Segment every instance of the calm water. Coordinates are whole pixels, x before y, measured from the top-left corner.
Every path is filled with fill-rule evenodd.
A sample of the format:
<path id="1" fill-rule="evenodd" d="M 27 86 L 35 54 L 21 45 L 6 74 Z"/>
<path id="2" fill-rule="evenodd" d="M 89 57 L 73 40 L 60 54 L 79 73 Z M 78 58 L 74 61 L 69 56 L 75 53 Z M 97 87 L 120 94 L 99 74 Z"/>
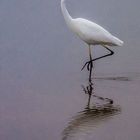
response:
<path id="1" fill-rule="evenodd" d="M 112 48 L 116 55 L 97 61 L 94 65 L 94 72 L 92 82 L 93 93 L 97 96 L 91 98 L 90 106 L 88 103 L 88 96 L 83 89 L 89 87 L 88 76 L 88 71 L 80 71 L 83 65 L 88 59 L 88 49 L 82 41 L 67 29 L 60 10 L 60 0 L 14 0 L 10 1 L 6 0 L 1 0 L 0 3 L 0 88 L 0 139 L 3 140 L 88 140 L 140 140 L 140 134 L 139 132 L 140 128 L 140 77 L 140 27 L 139 10 L 140 1 L 136 0 L 91 0 L 67 0 L 67 6 L 70 12 L 73 17 L 81 17 L 89 19 L 98 23 L 125 42 L 124 47 Z M 102 47 L 96 47 L 93 49 L 93 56 L 96 57 L 106 53 Z M 100 97 L 108 98 L 114 101 L 114 105 L 109 105 L 105 102 Z"/>

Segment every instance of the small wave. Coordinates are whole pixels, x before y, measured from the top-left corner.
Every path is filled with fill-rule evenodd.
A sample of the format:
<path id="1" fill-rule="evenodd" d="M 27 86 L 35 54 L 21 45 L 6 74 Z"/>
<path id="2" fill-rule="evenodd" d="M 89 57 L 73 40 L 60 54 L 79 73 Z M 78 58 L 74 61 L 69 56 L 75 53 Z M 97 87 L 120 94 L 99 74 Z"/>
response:
<path id="1" fill-rule="evenodd" d="M 96 77 L 93 79 L 102 80 L 107 80 L 120 81 L 130 81 L 132 80 L 128 77 L 118 76 L 114 77 L 116 76 L 112 77 Z"/>

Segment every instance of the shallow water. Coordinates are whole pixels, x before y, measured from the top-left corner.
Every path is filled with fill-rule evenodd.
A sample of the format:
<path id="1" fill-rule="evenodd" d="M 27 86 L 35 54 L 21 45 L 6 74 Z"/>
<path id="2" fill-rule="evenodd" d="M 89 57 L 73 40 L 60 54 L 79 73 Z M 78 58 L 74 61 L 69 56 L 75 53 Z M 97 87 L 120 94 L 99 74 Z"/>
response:
<path id="1" fill-rule="evenodd" d="M 140 103 L 139 101 L 140 97 L 140 65 L 139 60 L 140 44 L 139 39 L 140 29 L 139 8 L 140 2 L 137 0 L 129 1 L 131 0 L 123 1 L 119 0 L 115 1 L 109 0 L 106 1 L 102 0 L 84 1 L 86 0 L 67 0 L 67 6 L 70 12 L 73 17 L 82 17 L 87 18 L 98 23 L 107 29 L 112 33 L 124 41 L 124 47 L 112 48 L 116 55 L 94 62 L 94 71 L 92 77 L 92 85 L 94 96 L 91 97 L 90 105 L 88 102 L 88 97 L 84 89 L 90 86 L 88 79 L 88 70 L 80 71 L 83 65 L 88 59 L 88 49 L 82 41 L 67 29 L 60 8 L 60 1 L 56 0 L 23 0 L 14 0 L 10 1 L 6 0 L 1 0 L 0 3 L 0 66 L 0 140 L 36 140 L 40 139 L 55 140 L 132 140 L 140 140 L 140 113 L 139 109 Z M 101 56 L 107 52 L 101 47 L 98 46 L 93 48 L 93 57 Z M 113 105 L 108 104 L 108 98 L 114 101 Z M 105 102 L 102 98 L 106 98 Z"/>

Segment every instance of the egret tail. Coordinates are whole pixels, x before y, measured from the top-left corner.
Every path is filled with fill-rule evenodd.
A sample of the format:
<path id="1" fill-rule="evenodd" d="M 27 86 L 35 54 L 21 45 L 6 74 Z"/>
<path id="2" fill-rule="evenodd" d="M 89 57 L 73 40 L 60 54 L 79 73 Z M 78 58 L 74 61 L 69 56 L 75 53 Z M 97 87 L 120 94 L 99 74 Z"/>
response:
<path id="1" fill-rule="evenodd" d="M 123 46 L 123 41 L 114 36 L 113 35 L 113 40 L 114 44 L 116 44 L 118 46 Z"/>

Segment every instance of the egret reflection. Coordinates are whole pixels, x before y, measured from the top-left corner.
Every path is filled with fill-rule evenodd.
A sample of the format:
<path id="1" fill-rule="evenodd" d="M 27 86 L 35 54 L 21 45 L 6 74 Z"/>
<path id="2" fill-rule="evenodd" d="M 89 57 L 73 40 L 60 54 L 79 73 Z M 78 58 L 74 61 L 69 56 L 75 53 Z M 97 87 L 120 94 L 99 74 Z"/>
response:
<path id="1" fill-rule="evenodd" d="M 97 106 L 95 105 L 91 107 L 92 106 L 89 106 L 84 109 L 80 112 L 75 115 L 68 124 L 64 130 L 62 134 L 62 140 L 78 140 L 79 137 L 85 139 L 91 135 L 92 137 L 94 132 L 94 131 L 97 127 L 97 126 L 102 124 L 108 121 L 115 115 L 119 114 L 121 110 L 119 106 L 115 106 L 112 104 L 105 104 L 101 106 Z"/>
<path id="2" fill-rule="evenodd" d="M 108 98 L 105 98 L 95 95 L 94 90 L 94 84 L 91 77 L 92 66 L 91 69 L 89 76 L 88 85 L 86 86 L 82 86 L 83 90 L 88 96 L 89 97 L 85 108 L 81 111 L 77 113 L 74 117 L 71 118 L 71 120 L 63 131 L 62 136 L 62 140 L 78 140 L 82 138 L 85 139 L 91 135 L 92 137 L 94 132 L 94 131 L 99 125 L 103 124 L 108 121 L 116 115 L 120 113 L 121 112 L 121 108 L 117 105 L 115 105 L 113 104 L 113 100 Z M 96 102 L 97 100 L 99 102 Z M 95 100 L 96 98 L 96 101 Z"/>
<path id="3" fill-rule="evenodd" d="M 93 63 L 91 67 L 89 67 L 90 69 L 89 70 L 89 74 L 88 85 L 84 86 L 83 84 L 82 86 L 84 93 L 88 95 L 87 109 L 88 108 L 90 108 L 91 98 L 94 98 L 94 100 L 96 99 L 96 101 L 101 101 L 101 105 L 106 104 L 106 105 L 113 104 L 113 100 L 108 98 L 101 97 L 95 94 L 94 89 L 94 82 L 92 81 L 92 77 Z M 94 101 L 94 105 L 95 103 L 97 107 L 97 105 L 95 101 Z"/>

